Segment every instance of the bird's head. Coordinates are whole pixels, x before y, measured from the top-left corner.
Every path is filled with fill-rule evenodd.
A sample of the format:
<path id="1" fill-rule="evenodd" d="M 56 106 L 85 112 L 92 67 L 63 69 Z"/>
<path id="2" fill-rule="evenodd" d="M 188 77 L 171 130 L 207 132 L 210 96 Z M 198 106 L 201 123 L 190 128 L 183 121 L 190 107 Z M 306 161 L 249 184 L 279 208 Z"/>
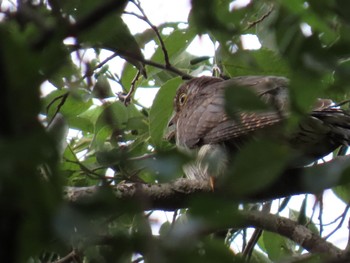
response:
<path id="1" fill-rule="evenodd" d="M 195 99 L 195 97 L 198 93 L 199 90 L 212 84 L 223 81 L 223 79 L 214 77 L 207 76 L 204 76 L 200 77 L 194 78 L 186 82 L 179 87 L 177 91 L 176 95 L 174 99 L 174 108 L 175 114 L 182 112 L 183 108 L 185 108 L 188 103 L 190 104 L 191 100 Z"/>
<path id="2" fill-rule="evenodd" d="M 194 78 L 180 85 L 178 89 L 174 98 L 174 105 L 173 103 L 174 110 L 173 114 L 168 123 L 168 126 L 165 138 L 170 141 L 175 141 L 177 121 L 180 116 L 186 118 L 186 106 L 192 103 L 191 101 L 194 100 L 196 95 L 200 89 L 217 82 L 224 81 L 220 78 L 205 76 Z"/>

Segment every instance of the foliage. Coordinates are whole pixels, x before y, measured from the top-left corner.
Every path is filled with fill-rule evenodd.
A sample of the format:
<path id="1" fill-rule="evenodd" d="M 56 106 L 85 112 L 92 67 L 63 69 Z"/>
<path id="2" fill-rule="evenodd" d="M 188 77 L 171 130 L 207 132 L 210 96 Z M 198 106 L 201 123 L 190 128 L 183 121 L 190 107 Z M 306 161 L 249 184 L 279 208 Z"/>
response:
<path id="1" fill-rule="evenodd" d="M 147 200 L 120 201 L 114 194 L 111 186 L 129 182 L 141 182 L 151 184 L 168 182 L 182 176 L 181 168 L 191 157 L 177 151 L 171 142 L 164 140 L 167 123 L 172 113 L 172 101 L 180 80 L 218 67 L 222 76 L 230 77 L 242 75 L 282 75 L 291 78 L 292 122 L 301 117 L 317 97 L 329 97 L 339 102 L 348 99 L 350 78 L 349 56 L 350 36 L 349 4 L 347 0 L 299 1 L 252 1 L 242 8 L 230 9 L 231 0 L 193 0 L 190 15 L 184 29 L 183 22 L 165 23 L 155 27 L 142 9 L 143 1 L 58 1 L 18 1 L 16 5 L 0 2 L 0 111 L 3 117 L 0 132 L 0 257 L 5 262 L 138 262 L 142 260 L 150 262 L 244 262 L 252 253 L 251 262 L 274 262 L 293 257 L 297 258 L 306 250 L 280 233 L 264 232 L 253 252 L 240 247 L 233 252 L 220 238 L 209 236 L 210 232 L 226 227 L 246 226 L 231 232 L 225 242 L 235 244 L 243 239 L 245 243 L 247 225 L 242 224 L 239 210 L 253 210 L 257 207 L 246 203 L 240 204 L 226 197 L 196 196 L 189 200 L 190 210 L 176 210 L 173 222 L 164 222 L 159 236 L 152 234 L 150 214 L 143 211 Z M 264 141 L 250 144 L 244 149 L 233 167 L 238 175 L 229 182 L 236 194 L 253 193 L 269 185 L 278 177 L 286 158 L 284 147 Z M 212 57 L 195 57 L 187 52 L 187 48 L 196 36 L 207 33 L 217 48 Z M 100 186 L 98 193 L 90 198 L 70 203 L 62 193 L 66 186 Z M 133 96 L 139 87 L 150 88 L 161 87 L 150 109 L 141 105 Z M 132 16 L 150 25 L 150 29 L 133 35 L 123 20 L 124 16 Z M 263 47 L 255 51 L 243 49 L 241 35 L 256 34 Z M 326 170 L 336 180 L 348 172 L 347 166 L 330 166 Z M 299 223 L 308 226 L 314 234 L 317 229 L 300 206 Z M 339 181 L 340 186 L 334 192 L 348 203 L 349 189 L 344 181 Z M 124 60 L 123 69 L 120 76 L 110 69 L 117 55 Z M 143 46 L 156 42 L 156 49 L 150 59 L 144 59 Z M 302 261 L 313 262 L 320 259 L 318 254 Z M 134 6 L 138 11 L 131 14 L 125 6 Z M 312 179 L 320 172 L 321 168 L 311 171 Z M 123 90 L 118 95 L 112 91 L 116 86 Z M 253 102 L 244 93 L 241 101 Z M 110 57 L 106 60 L 101 59 L 108 49 Z M 307 26 L 311 31 L 310 35 L 305 33 Z"/>

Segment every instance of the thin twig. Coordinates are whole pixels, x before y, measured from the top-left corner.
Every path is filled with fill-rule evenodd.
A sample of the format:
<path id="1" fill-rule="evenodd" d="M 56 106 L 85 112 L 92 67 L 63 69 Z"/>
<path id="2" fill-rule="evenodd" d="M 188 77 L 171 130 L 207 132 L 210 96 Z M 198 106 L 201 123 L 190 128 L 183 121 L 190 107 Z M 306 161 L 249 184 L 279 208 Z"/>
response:
<path id="1" fill-rule="evenodd" d="M 83 172 L 86 172 L 86 175 L 92 179 L 97 180 L 106 179 L 105 177 L 92 171 L 85 166 L 79 161 L 70 160 L 66 158 L 64 158 L 65 161 L 71 163 L 76 164 L 80 167 Z M 97 177 L 94 177 L 95 175 Z M 93 174 L 94 176 L 92 176 Z"/>
<path id="2" fill-rule="evenodd" d="M 139 156 L 129 158 L 128 161 L 138 161 L 147 159 L 152 158 L 157 154 L 154 153 L 150 153 L 152 154 L 146 154 Z"/>
<path id="3" fill-rule="evenodd" d="M 131 83 L 131 86 L 128 93 L 125 95 L 122 93 L 121 92 L 117 94 L 118 98 L 123 102 L 124 102 L 124 105 L 127 106 L 130 104 L 131 98 L 135 90 L 136 83 L 138 80 L 141 74 L 140 70 L 138 70 L 137 73 Z"/>
<path id="4" fill-rule="evenodd" d="M 322 218 L 323 214 L 323 194 L 322 192 L 319 196 L 319 214 L 318 218 L 320 226 L 319 225 L 320 231 L 320 236 L 322 236 L 323 232 L 323 222 Z"/>
<path id="5" fill-rule="evenodd" d="M 242 246 L 242 250 L 245 251 L 247 246 L 247 230 L 245 227 L 242 232 L 243 243 Z"/>
<path id="6" fill-rule="evenodd" d="M 77 157 L 76 156 L 73 150 L 69 144 L 68 146 L 67 146 L 70 151 L 73 155 L 75 159 L 76 160 L 70 160 L 66 158 L 64 158 L 64 160 L 70 163 L 73 163 L 78 165 L 82 171 L 86 172 L 86 175 L 92 179 L 96 179 L 101 180 L 107 179 L 105 177 L 91 170 L 81 163 Z M 93 175 L 95 176 L 92 176 Z"/>
<path id="7" fill-rule="evenodd" d="M 306 226 L 308 226 L 313 220 L 314 216 L 316 212 L 317 197 L 316 199 L 315 197 L 315 201 L 313 206 L 311 215 L 308 221 L 305 225 Z M 307 194 L 306 196 L 308 196 Z"/>
<path id="8" fill-rule="evenodd" d="M 261 229 L 255 229 L 245 248 L 243 251 L 243 258 L 250 260 L 251 256 L 253 252 L 254 248 L 262 234 L 263 230 Z"/>
<path id="9" fill-rule="evenodd" d="M 64 31 L 54 28 L 43 31 L 39 39 L 36 40 L 31 46 L 35 49 L 41 49 L 47 45 L 57 34 L 63 39 L 69 36 L 77 36 L 96 24 L 106 16 L 114 12 L 122 9 L 127 1 L 123 0 L 124 1 L 109 1 L 104 4 L 99 6 L 93 11 L 78 21 L 74 24 L 67 25 Z M 127 52 L 118 50 L 118 55 L 127 57 L 135 59 L 144 64 L 148 65 L 168 71 L 180 76 L 186 79 L 190 79 L 193 77 L 172 66 L 169 61 L 168 54 L 163 41 L 161 37 L 159 39 L 164 55 L 165 61 L 165 65 L 160 64 L 149 60 L 147 60 L 140 56 L 136 57 L 136 56 Z M 157 28 L 158 35 L 160 36 L 158 29 Z"/>
<path id="10" fill-rule="evenodd" d="M 83 79 L 89 76 L 91 76 L 93 71 L 102 67 L 111 60 L 116 57 L 120 55 L 117 53 L 115 53 L 113 54 L 98 64 L 90 71 L 85 74 L 82 78 Z"/>
<path id="11" fill-rule="evenodd" d="M 53 104 L 53 103 L 60 99 L 62 99 L 61 100 L 57 106 L 56 110 L 52 117 L 47 126 L 49 127 L 56 116 L 59 112 L 61 108 L 64 104 L 67 98 L 68 98 L 69 92 L 67 92 L 55 98 L 47 105 L 46 110 L 48 113 L 50 108 Z"/>
<path id="12" fill-rule="evenodd" d="M 256 20 L 251 22 L 248 22 L 248 26 L 244 29 L 244 31 L 248 30 L 256 25 L 260 23 L 264 20 L 272 13 L 273 9 L 273 4 L 268 11 L 268 12 L 263 15 L 263 16 Z"/>
<path id="13" fill-rule="evenodd" d="M 152 29 L 155 33 L 156 34 L 163 52 L 165 64 L 166 68 L 167 67 L 171 66 L 169 59 L 169 56 L 163 40 L 161 36 L 157 27 L 151 23 L 149 19 L 141 6 L 141 3 L 137 0 L 132 0 L 131 2 L 138 8 L 141 13 L 143 17 L 138 17 L 147 23 Z"/>
<path id="14" fill-rule="evenodd" d="M 54 263 L 58 263 L 73 262 L 78 262 L 74 259 L 78 256 L 75 249 L 72 250 L 72 251 L 65 256 L 53 262 Z"/>
<path id="15" fill-rule="evenodd" d="M 124 50 L 119 50 L 118 52 L 118 56 L 128 57 L 128 58 L 137 60 L 138 61 L 146 65 L 152 66 L 156 68 L 162 69 L 173 73 L 177 75 L 183 77 L 181 78 L 186 79 L 188 80 L 193 78 L 194 77 L 182 71 L 171 65 L 166 65 L 149 60 L 139 56 L 135 56 L 135 54 L 133 54 Z"/>
<path id="16" fill-rule="evenodd" d="M 145 217 L 148 218 L 152 215 L 154 211 L 148 211 L 150 212 L 146 212 Z"/>
<path id="17" fill-rule="evenodd" d="M 132 263 L 138 263 L 143 261 L 144 259 L 144 257 L 140 257 L 132 261 Z"/>
<path id="18" fill-rule="evenodd" d="M 164 65 L 150 60 L 145 60 L 147 59 L 140 58 L 139 61 L 147 65 L 148 65 L 161 69 L 163 69 L 170 72 L 175 73 L 175 74 L 180 76 L 184 79 L 188 80 L 193 78 L 194 77 L 190 75 L 184 72 L 183 72 L 175 67 L 171 65 L 169 66 Z"/>
<path id="19" fill-rule="evenodd" d="M 331 232 L 325 237 L 323 238 L 326 240 L 342 227 L 343 223 L 344 223 L 345 219 L 347 213 L 350 208 L 350 204 L 347 204 L 347 205 L 344 211 L 341 216 L 340 215 L 341 220 L 335 229 Z"/>
<path id="20" fill-rule="evenodd" d="M 284 198 L 279 206 L 277 214 L 278 214 L 284 210 L 287 206 L 291 198 L 291 196 L 287 196 L 289 197 Z"/>
<path id="21" fill-rule="evenodd" d="M 247 245 L 243 251 L 243 258 L 250 260 L 248 259 L 250 259 L 255 246 L 257 243 L 262 234 L 263 230 L 259 228 L 258 228 L 256 229 L 255 229 Z M 269 213 L 271 208 L 272 202 L 270 201 L 268 202 L 267 202 L 263 205 L 262 210 L 263 213 Z"/>
<path id="22" fill-rule="evenodd" d="M 345 104 L 350 103 L 350 99 L 346 100 L 345 100 L 338 103 L 334 105 L 329 106 L 333 108 L 334 107 L 339 107 L 344 105 Z"/>
<path id="23" fill-rule="evenodd" d="M 332 221 L 328 223 L 323 224 L 323 226 L 329 226 L 334 224 L 339 220 L 342 218 L 342 213 L 341 215 L 337 217 Z"/>
<path id="24" fill-rule="evenodd" d="M 319 211 L 318 218 L 317 218 L 319 222 L 319 226 L 320 230 L 319 229 L 320 235 L 321 236 L 322 236 L 324 224 L 323 223 L 322 217 L 323 211 L 323 192 L 320 194 L 315 194 L 315 201 L 312 209 L 312 213 L 310 217 L 305 225 L 307 227 L 313 222 L 313 218 L 316 212 L 316 207 L 318 203 L 319 205 Z"/>
<path id="25" fill-rule="evenodd" d="M 348 241 L 346 246 L 345 251 L 347 251 L 347 253 L 349 253 L 350 247 L 350 219 L 349 217 L 348 224 Z"/>
<path id="26" fill-rule="evenodd" d="M 173 229 L 175 225 L 177 214 L 178 216 L 178 212 L 179 210 L 178 209 L 174 211 L 172 220 L 171 224 L 170 229 Z"/>
<path id="27" fill-rule="evenodd" d="M 116 54 L 118 54 L 115 56 L 120 56 L 125 57 L 136 60 L 145 65 L 147 65 L 174 73 L 175 74 L 182 77 L 184 79 L 188 80 L 193 78 L 194 77 L 186 73 L 171 65 L 167 65 L 155 62 L 144 58 L 140 56 L 137 56 L 134 54 L 125 50 L 118 50 Z M 71 47 L 75 48 L 80 48 L 80 46 L 75 46 L 77 45 Z"/>

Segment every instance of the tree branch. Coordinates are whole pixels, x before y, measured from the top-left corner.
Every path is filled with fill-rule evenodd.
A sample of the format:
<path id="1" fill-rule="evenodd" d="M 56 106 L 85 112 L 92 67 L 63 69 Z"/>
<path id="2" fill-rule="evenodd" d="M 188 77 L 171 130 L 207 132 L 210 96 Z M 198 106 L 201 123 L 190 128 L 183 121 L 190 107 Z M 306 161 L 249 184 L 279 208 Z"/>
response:
<path id="1" fill-rule="evenodd" d="M 254 248 L 262 234 L 263 230 L 264 229 L 256 228 L 253 233 L 251 237 L 243 251 L 243 257 L 246 259 L 250 260 L 251 256 L 253 252 Z M 270 212 L 272 204 L 271 200 L 270 202 L 266 202 L 263 206 L 261 211 L 266 214 Z"/>
<path id="2" fill-rule="evenodd" d="M 338 248 L 331 243 L 323 239 L 319 236 L 312 232 L 306 227 L 298 224 L 298 223 L 287 218 L 280 217 L 272 214 L 267 214 L 262 212 L 256 211 L 251 211 L 247 212 L 242 212 L 242 224 L 237 227 L 254 227 L 262 229 L 279 234 L 288 238 L 292 240 L 301 246 L 305 249 L 312 253 L 326 254 L 334 258 L 340 258 L 343 254 L 341 249 Z"/>
<path id="3" fill-rule="evenodd" d="M 155 210 L 159 209 L 164 210 L 174 210 L 178 208 L 186 207 L 190 198 L 200 193 L 208 193 L 212 191 L 209 185 L 204 182 L 185 179 L 179 179 L 171 183 L 155 184 L 129 183 L 121 183 L 111 187 L 115 194 L 116 198 L 123 200 L 142 199 L 142 209 L 147 210 Z M 97 193 L 101 188 L 100 186 L 92 186 L 90 187 L 66 187 L 64 191 L 64 195 L 67 200 L 74 203 L 87 198 L 91 197 Z"/>
<path id="4" fill-rule="evenodd" d="M 129 58 L 137 60 L 141 63 L 145 64 L 146 65 L 152 66 L 156 68 L 162 69 L 175 74 L 182 77 L 184 79 L 188 80 L 193 78 L 194 77 L 186 73 L 175 67 L 170 64 L 166 65 L 167 64 L 163 64 L 150 60 L 146 59 L 142 57 L 136 56 L 133 54 L 129 52 L 122 50 L 118 50 L 118 56 L 120 56 Z"/>
<path id="5" fill-rule="evenodd" d="M 269 200 L 297 194 L 308 193 L 317 193 L 327 188 L 347 183 L 350 179 L 350 174 L 342 172 L 350 167 L 350 156 L 343 157 L 338 157 L 329 162 L 315 166 L 295 169 L 286 170 L 279 179 L 267 188 L 261 190 L 257 193 L 245 196 L 238 196 L 233 193 L 228 192 L 217 189 L 213 192 L 208 182 L 185 179 L 179 179 L 171 183 L 155 184 L 129 183 L 123 183 L 113 186 L 109 186 L 118 200 L 123 202 L 132 200 L 137 202 L 141 209 L 146 210 L 174 210 L 179 208 L 188 207 L 190 199 L 201 194 L 214 195 L 223 195 L 237 201 L 258 201 Z M 220 225 L 220 229 L 253 227 L 276 233 L 291 239 L 310 252 L 329 255 L 330 257 L 339 259 L 346 255 L 338 248 L 318 235 L 314 234 L 306 227 L 301 225 L 296 222 L 289 219 L 257 211 L 239 211 L 236 218 L 232 221 L 234 225 Z M 92 187 L 69 187 L 65 188 L 64 196 L 72 203 L 77 203 L 87 198 L 91 198 L 100 190 L 105 187 L 94 186 Z M 194 230 L 194 235 L 200 235 L 217 231 L 219 227 L 215 226 L 202 225 L 198 229 Z M 317 184 L 315 184 L 315 176 L 317 176 Z M 177 231 L 175 226 L 173 231 Z"/>
<path id="6" fill-rule="evenodd" d="M 166 50 L 165 44 L 161 36 L 157 27 L 151 23 L 145 12 L 141 6 L 141 3 L 138 1 L 132 1 L 136 6 L 139 10 L 141 12 L 142 16 L 138 16 L 137 14 L 133 14 L 136 16 L 140 19 L 146 22 L 151 28 L 155 33 L 160 43 L 161 48 L 163 52 L 165 64 L 167 68 L 171 66 L 167 49 Z"/>
<path id="7" fill-rule="evenodd" d="M 239 211 L 232 216 L 232 219 L 224 222 L 231 222 L 225 225 L 221 224 L 213 226 L 212 225 L 203 223 L 204 220 L 196 221 L 196 218 L 188 218 L 188 220 L 194 220 L 188 224 L 192 225 L 191 231 L 181 231 L 182 225 L 178 225 L 173 228 L 167 237 L 170 238 L 174 235 L 181 239 L 184 238 L 191 239 L 211 233 L 214 233 L 223 229 L 243 229 L 251 227 L 272 232 L 288 238 L 296 243 L 309 252 L 315 254 L 322 254 L 334 259 L 339 259 L 347 256 L 345 252 L 316 234 L 306 227 L 290 219 L 276 215 L 267 213 L 263 211 L 253 211 Z M 183 233 L 183 237 L 178 237 L 179 233 Z"/>
<path id="8" fill-rule="evenodd" d="M 102 4 L 89 13 L 74 24 L 67 24 L 64 31 L 61 27 L 54 27 L 43 31 L 42 34 L 33 44 L 34 49 L 40 50 L 56 37 L 59 36 L 63 39 L 68 36 L 75 36 L 88 29 L 99 22 L 108 15 L 115 12 L 122 12 L 126 5 L 128 1 L 124 0 L 116 1 L 112 0 Z"/>
<path id="9" fill-rule="evenodd" d="M 258 202 L 276 199 L 293 195 L 309 193 L 318 193 L 326 189 L 350 182 L 350 174 L 342 172 L 350 166 L 350 156 L 338 157 L 329 162 L 321 164 L 316 166 L 286 170 L 276 181 L 266 188 L 262 189 L 258 192 L 252 194 L 241 196 L 229 191 L 229 189 L 217 189 L 213 192 L 209 184 L 205 182 L 185 179 L 179 179 L 173 182 L 160 184 L 122 183 L 114 186 L 110 186 L 118 199 L 123 200 L 138 199 L 142 197 L 142 200 L 147 200 L 146 204 L 141 208 L 145 210 L 150 209 L 173 210 L 186 207 L 190 198 L 199 194 L 204 194 L 223 195 L 239 202 L 249 201 Z M 98 186 L 90 187 L 67 187 L 64 194 L 66 199 L 72 202 L 76 202 L 84 198 L 93 196 L 101 188 Z"/>

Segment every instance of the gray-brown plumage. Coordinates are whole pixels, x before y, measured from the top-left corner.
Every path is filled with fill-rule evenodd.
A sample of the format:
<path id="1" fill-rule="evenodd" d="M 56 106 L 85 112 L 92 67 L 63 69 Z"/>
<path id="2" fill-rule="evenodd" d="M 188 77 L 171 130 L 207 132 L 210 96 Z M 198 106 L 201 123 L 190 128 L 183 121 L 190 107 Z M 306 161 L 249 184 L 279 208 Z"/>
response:
<path id="1" fill-rule="evenodd" d="M 211 77 L 201 77 L 192 79 L 179 87 L 174 102 L 174 108 L 175 112 L 169 124 L 175 127 L 169 138 L 174 137 L 179 148 L 188 150 L 192 149 L 196 150 L 198 156 L 195 163 L 188 165 L 184 168 L 187 177 L 194 179 L 203 179 L 218 175 L 224 172 L 227 163 L 245 142 L 262 134 L 269 134 L 280 139 L 298 152 L 300 156 L 293 165 L 298 166 L 305 165 L 326 155 L 342 145 L 347 145 L 350 139 L 350 116 L 343 110 L 333 106 L 333 101 L 326 99 L 319 99 L 308 116 L 300 123 L 297 131 L 287 137 L 282 133 L 283 129 L 278 128 L 289 115 L 288 86 L 289 80 L 283 77 L 267 76 L 244 76 L 227 80 Z M 270 110 L 265 111 L 249 112 L 237 111 L 233 117 L 228 115 L 225 110 L 225 89 L 238 89 L 243 88 L 252 90 L 261 100 L 270 106 Z"/>

